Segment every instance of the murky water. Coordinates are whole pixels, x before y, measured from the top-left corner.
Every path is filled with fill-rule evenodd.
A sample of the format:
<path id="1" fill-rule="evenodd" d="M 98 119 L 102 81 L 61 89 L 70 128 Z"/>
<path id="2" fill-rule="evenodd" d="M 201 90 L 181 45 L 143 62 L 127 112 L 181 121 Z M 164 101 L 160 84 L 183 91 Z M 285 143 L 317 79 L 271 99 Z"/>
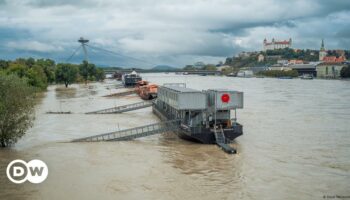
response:
<path id="1" fill-rule="evenodd" d="M 177 138 L 171 134 L 153 136 L 126 142 L 72 143 L 66 142 L 75 138 L 153 123 L 158 121 L 149 108 L 116 115 L 85 115 L 84 112 L 141 101 L 138 97 L 133 95 L 119 98 L 106 98 L 101 96 L 115 91 L 106 89 L 111 83 L 83 85 L 74 85 L 68 91 L 51 85 L 37 106 L 35 125 L 28 132 L 12 149 L 0 150 L 0 199 L 323 199 L 323 195 L 350 195 L 350 81 L 308 80 L 249 79 L 222 77 L 181 76 L 169 74 L 144 74 L 145 79 L 159 84 L 169 82 L 186 82 L 188 87 L 199 89 L 216 88 L 229 88 L 245 91 L 245 109 L 238 111 L 238 119 L 244 126 L 244 135 L 238 138 L 233 145 L 239 150 L 237 155 L 227 155 L 214 145 L 206 145 L 191 143 Z M 7 179 L 5 171 L 8 163 L 14 159 L 22 159 L 28 161 L 34 159 L 42 159 L 49 167 L 49 176 L 45 182 L 37 185 L 28 183 L 17 185 L 12 183 Z M 55 115 L 45 114 L 46 111 L 72 111 L 72 115 Z"/>

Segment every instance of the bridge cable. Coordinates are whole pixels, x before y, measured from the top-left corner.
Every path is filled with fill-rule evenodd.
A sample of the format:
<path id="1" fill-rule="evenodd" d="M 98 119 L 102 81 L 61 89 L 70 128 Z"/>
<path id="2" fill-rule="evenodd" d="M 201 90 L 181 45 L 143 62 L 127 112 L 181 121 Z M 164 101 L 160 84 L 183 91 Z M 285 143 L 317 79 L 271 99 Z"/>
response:
<path id="1" fill-rule="evenodd" d="M 140 59 L 129 56 L 124 55 L 116 52 L 114 51 L 109 50 L 98 47 L 93 46 L 89 45 L 86 44 L 86 46 L 90 47 L 90 48 L 98 50 L 107 52 L 113 55 L 115 55 L 131 59 L 137 61 L 141 63 L 147 63 L 152 65 L 156 65 L 153 63 L 149 62 L 145 60 Z"/>
<path id="2" fill-rule="evenodd" d="M 73 57 L 81 47 L 80 45 L 72 54 L 70 57 L 69 56 L 67 60 L 66 58 L 66 62 L 70 62 L 68 61 L 71 60 Z"/>

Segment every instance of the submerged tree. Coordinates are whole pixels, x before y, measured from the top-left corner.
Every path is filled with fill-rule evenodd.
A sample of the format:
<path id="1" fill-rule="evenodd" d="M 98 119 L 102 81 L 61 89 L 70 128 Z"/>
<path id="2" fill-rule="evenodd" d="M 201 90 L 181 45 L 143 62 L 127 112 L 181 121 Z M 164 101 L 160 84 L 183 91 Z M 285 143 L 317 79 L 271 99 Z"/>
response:
<path id="1" fill-rule="evenodd" d="M 97 69 L 95 65 L 84 60 L 82 64 L 79 65 L 79 73 L 81 77 L 82 77 L 86 85 L 88 80 L 91 81 L 95 81 L 100 78 L 95 77 L 97 76 Z"/>
<path id="2" fill-rule="evenodd" d="M 34 92 L 33 87 L 29 86 L 26 80 L 22 79 L 15 75 L 5 75 L 0 73 L 0 145 L 4 147 L 8 146 L 17 142 L 17 140 L 23 136 L 28 128 L 32 125 L 34 105 Z"/>
<path id="3" fill-rule="evenodd" d="M 96 80 L 97 81 L 103 81 L 105 78 L 105 74 L 103 70 L 104 69 L 98 68 L 96 70 L 96 76 L 95 74 Z"/>
<path id="4" fill-rule="evenodd" d="M 73 65 L 69 64 L 68 64 L 61 63 L 57 65 L 55 73 L 56 78 L 56 82 L 59 83 L 64 83 L 66 88 L 68 85 L 72 83 L 76 80 L 78 71 L 77 67 Z"/>

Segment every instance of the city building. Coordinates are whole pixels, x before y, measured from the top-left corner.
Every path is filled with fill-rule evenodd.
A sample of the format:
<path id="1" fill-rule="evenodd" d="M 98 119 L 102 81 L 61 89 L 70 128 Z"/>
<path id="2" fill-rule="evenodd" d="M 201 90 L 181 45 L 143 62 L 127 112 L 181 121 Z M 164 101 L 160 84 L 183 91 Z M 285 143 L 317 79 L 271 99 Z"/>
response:
<path id="1" fill-rule="evenodd" d="M 291 59 L 293 60 L 289 60 L 288 63 L 288 64 L 293 65 L 300 64 L 304 64 L 303 60 Z"/>
<path id="2" fill-rule="evenodd" d="M 282 56 L 280 55 L 269 55 L 271 56 L 267 56 L 266 55 L 265 60 L 275 60 L 282 59 Z"/>
<path id="3" fill-rule="evenodd" d="M 262 62 L 266 59 L 265 58 L 263 54 L 259 54 L 258 58 L 258 62 Z"/>
<path id="4" fill-rule="evenodd" d="M 279 59 L 278 61 L 277 59 L 277 64 L 286 65 L 290 62 L 289 61 L 285 59 Z"/>
<path id="5" fill-rule="evenodd" d="M 324 46 L 324 41 L 322 38 L 321 46 L 319 54 L 319 61 L 323 61 L 323 60 L 327 55 L 327 53 Z"/>
<path id="6" fill-rule="evenodd" d="M 297 71 L 299 76 L 301 76 L 305 74 L 309 74 L 313 76 L 314 77 L 316 77 L 316 64 L 314 63 L 311 63 L 307 64 L 293 64 L 288 66 L 293 70 Z"/>
<path id="7" fill-rule="evenodd" d="M 286 48 L 291 48 L 292 46 L 292 41 L 291 37 L 289 40 L 278 41 L 273 38 L 271 42 L 268 42 L 265 37 L 265 39 L 263 41 L 263 49 L 264 51 L 269 50 L 281 49 Z"/>
<path id="8" fill-rule="evenodd" d="M 262 66 L 254 66 L 256 67 L 251 67 L 246 69 L 250 70 L 255 74 L 259 73 L 259 72 L 268 70 L 268 67 Z"/>
<path id="9" fill-rule="evenodd" d="M 245 70 L 241 69 L 237 74 L 237 78 L 238 77 L 250 78 L 253 77 L 254 74 L 252 70 Z"/>
<path id="10" fill-rule="evenodd" d="M 257 53 L 255 52 L 248 52 L 242 51 L 244 52 L 240 52 L 238 55 L 238 57 L 243 58 L 247 58 Z"/>
<path id="11" fill-rule="evenodd" d="M 266 69 L 269 70 L 273 70 L 284 71 L 288 71 L 292 70 L 290 67 L 284 66 L 281 64 L 275 64 L 270 66 Z"/>
<path id="12" fill-rule="evenodd" d="M 327 56 L 325 57 L 324 57 L 322 61 L 326 63 L 341 63 L 345 61 L 345 59 L 346 61 L 345 56 L 335 57 L 337 56 Z"/>
<path id="13" fill-rule="evenodd" d="M 338 63 L 342 63 L 346 61 L 345 52 L 344 50 L 336 50 L 336 53 L 341 56 L 338 57 L 334 56 L 327 56 L 327 51 L 325 49 L 324 45 L 324 41 L 322 38 L 321 46 L 319 54 L 319 61 L 321 61 L 325 63 L 331 64 Z"/>
<path id="14" fill-rule="evenodd" d="M 323 62 L 316 66 L 317 76 L 319 78 L 330 78 L 334 79 L 335 78 L 339 78 L 340 76 L 341 69 L 347 65 L 343 63 L 329 63 Z"/>

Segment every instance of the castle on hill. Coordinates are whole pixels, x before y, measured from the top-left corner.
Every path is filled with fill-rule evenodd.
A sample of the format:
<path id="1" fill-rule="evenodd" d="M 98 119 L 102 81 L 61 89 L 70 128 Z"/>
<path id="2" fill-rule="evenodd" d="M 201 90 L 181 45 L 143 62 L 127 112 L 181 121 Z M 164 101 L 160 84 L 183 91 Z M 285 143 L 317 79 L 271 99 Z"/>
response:
<path id="1" fill-rule="evenodd" d="M 263 41 L 263 49 L 264 51 L 269 50 L 281 49 L 286 48 L 291 48 L 292 46 L 292 39 L 280 41 L 276 40 L 273 38 L 271 42 L 268 42 L 266 38 Z"/>

